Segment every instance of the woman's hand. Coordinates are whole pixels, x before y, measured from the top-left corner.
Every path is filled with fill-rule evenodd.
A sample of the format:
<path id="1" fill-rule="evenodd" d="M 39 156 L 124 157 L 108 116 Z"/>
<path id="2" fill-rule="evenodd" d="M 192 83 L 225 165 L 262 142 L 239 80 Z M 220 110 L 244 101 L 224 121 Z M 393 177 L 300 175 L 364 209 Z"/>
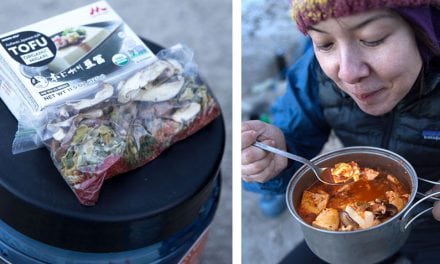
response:
<path id="1" fill-rule="evenodd" d="M 268 145 L 285 150 L 286 150 L 286 145 L 284 135 L 280 129 L 272 125 L 256 120 L 251 121 L 242 122 L 242 132 L 241 136 L 242 146 L 241 156 L 242 164 L 242 180 L 249 182 L 265 182 L 273 178 L 281 172 L 287 165 L 287 159 L 278 155 L 271 153 L 253 146 L 251 145 L 257 140 Z"/>
<path id="2" fill-rule="evenodd" d="M 434 203 L 434 207 L 432 211 L 433 217 L 438 221 L 440 221 L 440 201 L 438 201 Z M 431 193 L 440 191 L 440 185 L 437 185 L 432 188 Z M 440 196 L 440 195 L 438 196 L 439 198 Z"/>

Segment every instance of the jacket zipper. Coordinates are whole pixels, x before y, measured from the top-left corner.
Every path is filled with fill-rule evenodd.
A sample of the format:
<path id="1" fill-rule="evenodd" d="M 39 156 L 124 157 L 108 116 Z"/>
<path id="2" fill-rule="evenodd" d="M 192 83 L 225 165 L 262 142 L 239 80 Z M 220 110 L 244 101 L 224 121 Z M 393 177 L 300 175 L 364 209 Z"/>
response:
<path id="1" fill-rule="evenodd" d="M 395 111 L 393 110 L 388 117 L 389 118 L 386 118 L 388 122 L 386 128 L 385 133 L 382 139 L 381 146 L 382 148 L 389 149 L 390 142 L 392 130 L 393 130 L 394 122 Z"/>

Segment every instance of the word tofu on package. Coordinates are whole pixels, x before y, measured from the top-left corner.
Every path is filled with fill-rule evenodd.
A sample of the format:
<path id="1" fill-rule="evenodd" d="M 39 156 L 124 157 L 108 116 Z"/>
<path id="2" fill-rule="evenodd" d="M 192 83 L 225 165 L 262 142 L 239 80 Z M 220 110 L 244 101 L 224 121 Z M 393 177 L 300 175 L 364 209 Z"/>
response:
<path id="1" fill-rule="evenodd" d="M 94 91 L 99 87 L 98 83 L 104 80 L 108 82 L 114 79 L 119 79 L 132 72 L 147 65 L 155 59 L 155 55 L 125 23 L 105 1 L 100 1 L 83 7 L 4 34 L 0 36 L 0 97 L 18 120 L 35 116 L 46 107 L 77 98 Z"/>

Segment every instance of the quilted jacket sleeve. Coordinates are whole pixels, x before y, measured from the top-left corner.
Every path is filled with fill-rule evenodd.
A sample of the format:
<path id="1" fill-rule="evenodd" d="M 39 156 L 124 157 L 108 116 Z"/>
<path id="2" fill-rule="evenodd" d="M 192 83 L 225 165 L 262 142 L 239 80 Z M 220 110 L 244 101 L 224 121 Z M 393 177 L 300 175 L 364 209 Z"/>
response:
<path id="1" fill-rule="evenodd" d="M 325 120 L 320 106 L 318 90 L 318 83 L 315 77 L 316 67 L 319 67 L 315 60 L 312 46 L 309 43 L 304 54 L 301 57 L 289 70 L 287 75 L 288 81 L 286 93 L 276 100 L 272 108 L 272 123 L 282 130 L 286 139 L 288 151 L 305 157 L 310 159 L 318 154 L 327 140 L 331 129 Z M 269 194 L 281 194 L 285 192 L 288 183 L 293 174 L 302 164 L 295 162 L 289 162 L 289 166 L 273 179 L 264 183 L 243 183 L 245 189 L 251 191 Z"/>

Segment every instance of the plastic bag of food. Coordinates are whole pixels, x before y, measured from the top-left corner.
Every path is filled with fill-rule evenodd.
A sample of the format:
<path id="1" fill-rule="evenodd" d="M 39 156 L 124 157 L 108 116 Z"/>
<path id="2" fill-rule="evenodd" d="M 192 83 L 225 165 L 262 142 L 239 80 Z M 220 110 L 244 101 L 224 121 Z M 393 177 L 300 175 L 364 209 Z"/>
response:
<path id="1" fill-rule="evenodd" d="M 42 145 L 34 126 L 35 120 L 41 118 L 41 111 L 47 107 L 75 98 L 80 98 L 96 90 L 99 82 L 117 77 L 122 79 L 124 74 L 128 74 L 147 65 L 155 58 L 154 54 L 106 1 L 96 1 L 86 6 L 66 12 L 8 32 L 0 35 L 0 97 L 18 121 L 19 125 L 11 150 L 15 154 L 38 148 Z"/>
<path id="2" fill-rule="evenodd" d="M 194 133 L 220 115 L 220 109 L 204 83 L 199 77 L 196 65 L 192 61 L 192 52 L 184 45 L 177 45 L 171 48 L 163 50 L 157 54 L 157 59 L 146 67 L 121 79 L 103 81 L 96 93 L 89 94 L 79 100 L 69 101 L 46 108 L 35 126 L 40 138 L 49 150 L 54 163 L 64 179 L 83 205 L 93 205 L 97 201 L 100 190 L 105 180 L 143 165 L 154 159 L 164 150 L 174 143 L 185 138 Z"/>

